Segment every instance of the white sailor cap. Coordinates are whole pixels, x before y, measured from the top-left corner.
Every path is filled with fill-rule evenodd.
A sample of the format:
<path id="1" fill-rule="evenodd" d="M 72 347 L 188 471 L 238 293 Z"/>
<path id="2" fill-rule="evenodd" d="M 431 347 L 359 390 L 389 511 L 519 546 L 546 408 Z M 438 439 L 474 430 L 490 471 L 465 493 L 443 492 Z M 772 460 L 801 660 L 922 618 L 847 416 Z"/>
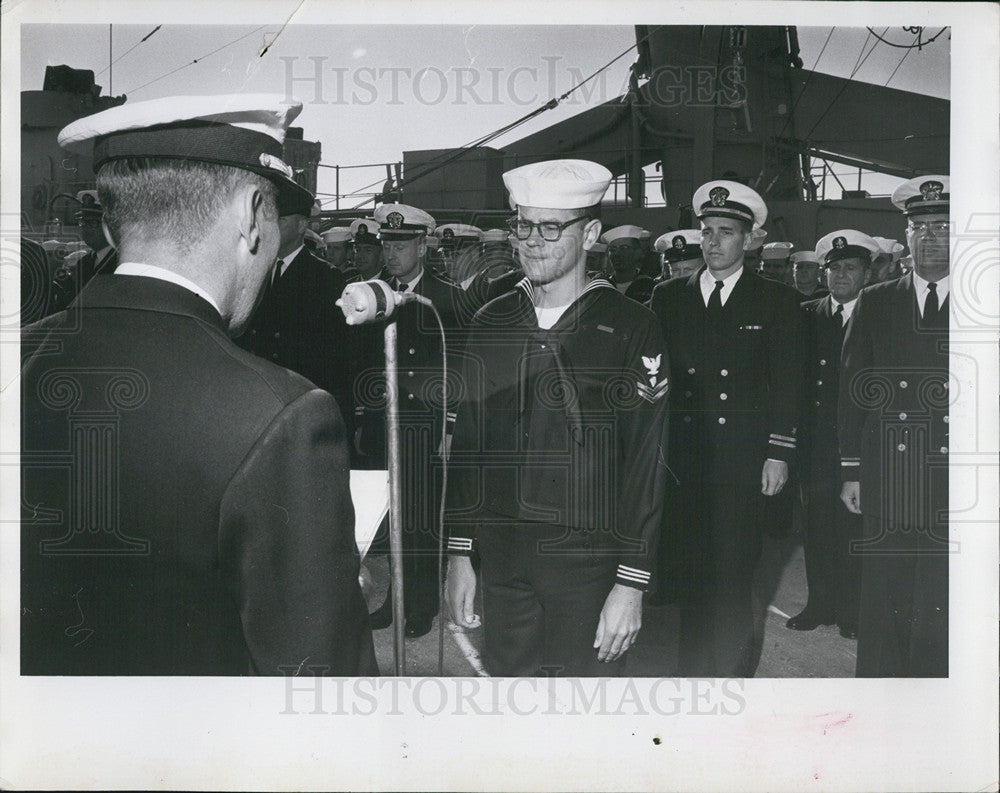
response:
<path id="1" fill-rule="evenodd" d="M 881 254 L 890 254 L 893 262 L 899 261 L 905 247 L 899 241 L 883 237 L 873 236 L 872 238 L 879 246 Z"/>
<path id="2" fill-rule="evenodd" d="M 381 204 L 374 212 L 374 218 L 379 225 L 379 236 L 384 240 L 407 240 L 415 238 L 421 234 L 429 234 L 435 231 L 436 222 L 433 217 L 423 210 L 409 205 L 395 203 Z"/>
<path id="3" fill-rule="evenodd" d="M 843 258 L 862 258 L 870 263 L 880 252 L 880 247 L 874 239 L 860 231 L 849 229 L 830 232 L 817 242 L 815 253 L 826 265 Z"/>
<path id="4" fill-rule="evenodd" d="M 287 128 L 302 110 L 301 102 L 289 101 L 281 95 L 237 94 L 217 96 L 174 96 L 139 102 L 129 102 L 74 121 L 59 132 L 58 143 L 68 150 L 93 154 L 93 168 L 96 174 L 104 163 L 123 158 L 146 158 L 199 161 L 242 168 L 266 177 L 277 186 L 279 210 L 284 214 L 293 212 L 308 215 L 314 199 L 311 193 L 295 181 L 293 169 L 281 159 Z"/>
<path id="5" fill-rule="evenodd" d="M 503 174 L 503 180 L 510 194 L 510 206 L 514 209 L 520 206 L 555 209 L 578 209 L 591 207 L 600 203 L 613 177 L 610 171 L 602 165 L 588 160 L 562 159 L 533 163 L 516 168 Z"/>
<path id="6" fill-rule="evenodd" d="M 488 229 L 483 232 L 482 242 L 486 244 L 503 243 L 505 244 L 509 242 L 509 232 L 502 229 Z"/>
<path id="7" fill-rule="evenodd" d="M 677 262 L 700 258 L 703 253 L 701 246 L 701 229 L 685 229 L 665 233 L 655 240 L 655 250 L 665 254 L 668 261 Z"/>
<path id="8" fill-rule="evenodd" d="M 608 230 L 600 236 L 600 241 L 608 244 L 620 240 L 631 239 L 638 240 L 642 239 L 642 235 L 645 230 L 638 226 L 625 224 Z M 650 233 L 646 232 L 647 236 Z"/>
<path id="9" fill-rule="evenodd" d="M 898 186 L 892 194 L 891 199 L 892 203 L 909 217 L 922 214 L 939 213 L 948 213 L 950 200 L 950 180 L 948 175 L 930 175 L 917 177 L 909 180 Z"/>
<path id="10" fill-rule="evenodd" d="M 103 210 L 96 190 L 90 189 L 76 192 L 76 198 L 80 205 L 79 209 L 75 213 L 76 219 L 81 219 L 85 218 L 90 219 L 100 220 L 103 214 Z"/>
<path id="11" fill-rule="evenodd" d="M 483 240 L 483 231 L 479 228 L 473 225 L 458 223 L 443 224 L 437 228 L 437 235 L 442 242 L 448 241 L 477 242 Z"/>
<path id="12" fill-rule="evenodd" d="M 764 243 L 764 240 L 767 236 L 767 230 L 758 227 L 751 232 L 751 239 L 746 251 L 755 251 L 761 248 Z"/>
<path id="13" fill-rule="evenodd" d="M 323 239 L 327 244 L 336 243 L 343 243 L 350 242 L 353 236 L 350 227 L 337 226 L 324 231 L 321 235 Z"/>
<path id="14" fill-rule="evenodd" d="M 595 242 L 591 247 L 588 252 L 600 254 L 606 253 L 608 248 L 607 244 L 599 242 Z"/>
<path id="15" fill-rule="evenodd" d="M 815 251 L 807 250 L 794 253 L 789 257 L 792 264 L 795 265 L 802 263 L 807 263 L 820 264 L 821 260 Z"/>
<path id="16" fill-rule="evenodd" d="M 714 180 L 703 185 L 695 192 L 692 202 L 695 213 L 698 218 L 717 216 L 741 219 L 752 224 L 753 228 L 759 228 L 767 219 L 767 207 L 760 195 L 752 189 L 740 183 L 726 180 Z"/>
<path id="17" fill-rule="evenodd" d="M 355 219 L 350 226 L 350 231 L 355 244 L 360 242 L 374 245 L 380 245 L 377 235 L 379 224 L 373 217 Z"/>
<path id="18" fill-rule="evenodd" d="M 761 259 L 767 261 L 788 259 L 794 246 L 792 242 L 779 241 L 764 244 L 761 253 Z"/>

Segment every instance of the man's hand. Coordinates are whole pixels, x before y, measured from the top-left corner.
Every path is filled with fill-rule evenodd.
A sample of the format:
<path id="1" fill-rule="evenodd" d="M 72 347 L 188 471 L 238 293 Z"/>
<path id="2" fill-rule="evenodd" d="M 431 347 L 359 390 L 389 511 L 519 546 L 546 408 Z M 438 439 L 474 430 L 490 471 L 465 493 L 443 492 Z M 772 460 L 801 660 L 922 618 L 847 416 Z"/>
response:
<path id="1" fill-rule="evenodd" d="M 861 515 L 860 496 L 860 485 L 859 481 L 845 481 L 842 485 L 840 498 L 850 512 Z"/>
<path id="2" fill-rule="evenodd" d="M 480 620 L 473 610 L 476 587 L 476 575 L 469 558 L 462 556 L 451 556 L 448 561 L 448 570 L 446 584 L 446 597 L 453 619 L 458 626 L 465 628 L 474 628 L 480 626 Z"/>
<path id="3" fill-rule="evenodd" d="M 640 590 L 619 584 L 615 584 L 607 597 L 601 613 L 593 647 L 598 650 L 598 660 L 605 662 L 616 661 L 634 643 L 641 626 L 642 594 Z"/>
<path id="4" fill-rule="evenodd" d="M 780 493 L 788 478 L 788 467 L 787 462 L 767 459 L 763 465 L 762 474 L 762 493 L 767 496 L 772 496 Z"/>

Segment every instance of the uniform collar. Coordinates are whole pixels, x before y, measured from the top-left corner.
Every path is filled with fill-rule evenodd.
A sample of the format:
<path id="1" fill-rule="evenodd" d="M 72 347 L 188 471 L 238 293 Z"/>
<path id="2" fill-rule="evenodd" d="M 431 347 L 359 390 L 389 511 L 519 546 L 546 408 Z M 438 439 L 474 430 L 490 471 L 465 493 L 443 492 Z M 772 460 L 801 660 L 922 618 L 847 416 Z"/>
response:
<path id="1" fill-rule="evenodd" d="M 118 265 L 114 273 L 114 277 L 123 276 L 139 276 L 161 280 L 175 284 L 197 295 L 206 301 L 221 315 L 222 313 L 217 303 L 209 293 L 190 280 L 172 271 L 148 264 L 131 262 L 126 262 Z"/>

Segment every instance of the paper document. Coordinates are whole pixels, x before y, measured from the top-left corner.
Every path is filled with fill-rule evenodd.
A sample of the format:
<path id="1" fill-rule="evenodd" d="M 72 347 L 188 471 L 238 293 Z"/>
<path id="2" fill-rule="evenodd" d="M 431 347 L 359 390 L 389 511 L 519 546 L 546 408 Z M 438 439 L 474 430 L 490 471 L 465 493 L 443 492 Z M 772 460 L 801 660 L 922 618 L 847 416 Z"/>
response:
<path id="1" fill-rule="evenodd" d="M 389 483 L 387 470 L 351 470 L 350 483 L 351 495 L 355 511 L 355 533 L 356 543 L 362 559 L 365 557 L 380 525 L 387 514 L 389 506 Z"/>

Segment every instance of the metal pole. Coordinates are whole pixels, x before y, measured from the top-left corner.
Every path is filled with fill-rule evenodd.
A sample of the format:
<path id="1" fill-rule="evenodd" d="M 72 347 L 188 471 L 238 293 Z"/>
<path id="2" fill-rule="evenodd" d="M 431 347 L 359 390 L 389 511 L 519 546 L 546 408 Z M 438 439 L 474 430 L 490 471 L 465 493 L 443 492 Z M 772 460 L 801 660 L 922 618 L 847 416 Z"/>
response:
<path id="1" fill-rule="evenodd" d="M 386 324 L 384 332 L 386 375 L 389 485 L 390 499 L 389 528 L 393 623 L 395 676 L 405 676 L 405 657 L 403 587 L 400 441 L 398 407 L 399 396 L 397 374 L 397 325 L 394 320 Z"/>
<path id="2" fill-rule="evenodd" d="M 112 58 L 112 25 L 109 24 L 109 84 L 108 96 L 113 96 L 113 81 Z"/>
<path id="3" fill-rule="evenodd" d="M 335 205 L 338 212 L 340 208 L 340 168 L 339 163 L 335 168 L 335 187 L 336 201 Z"/>

